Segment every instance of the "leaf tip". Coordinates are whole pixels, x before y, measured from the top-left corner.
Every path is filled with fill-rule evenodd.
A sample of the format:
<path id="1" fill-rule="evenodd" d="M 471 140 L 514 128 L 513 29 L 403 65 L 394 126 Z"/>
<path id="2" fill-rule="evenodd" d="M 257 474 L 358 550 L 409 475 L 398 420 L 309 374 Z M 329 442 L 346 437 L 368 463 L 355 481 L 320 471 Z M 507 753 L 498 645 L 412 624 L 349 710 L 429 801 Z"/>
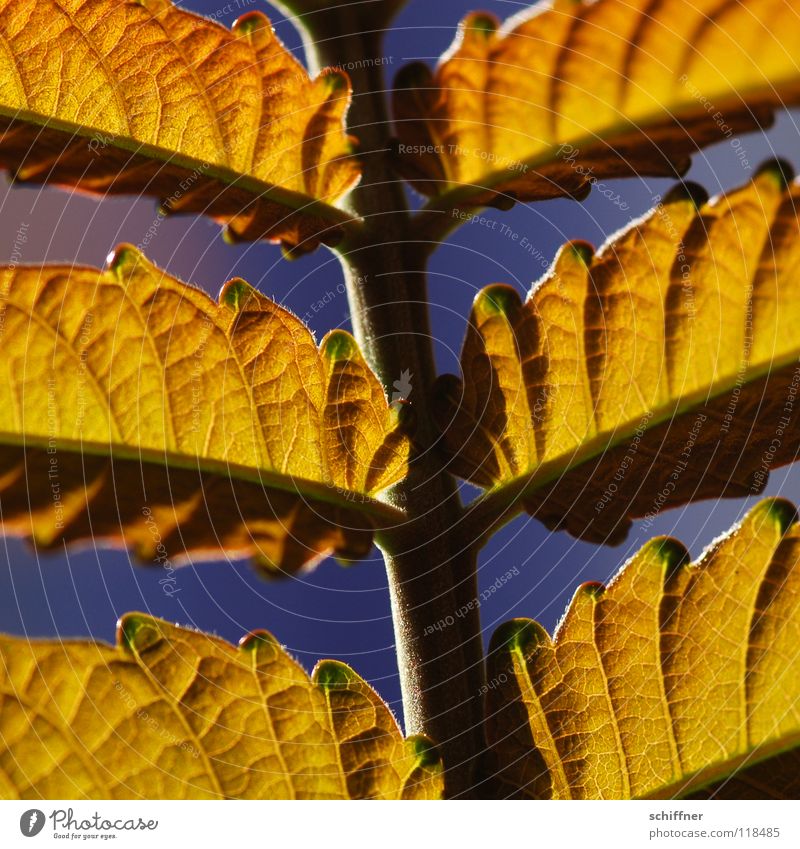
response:
<path id="1" fill-rule="evenodd" d="M 576 201 L 581 202 L 590 196 L 593 185 L 592 180 L 587 178 L 573 188 L 567 190 L 567 196 Z"/>
<path id="2" fill-rule="evenodd" d="M 270 34 L 272 29 L 269 19 L 261 11 L 251 11 L 242 15 L 235 20 L 232 26 L 232 32 L 236 35 L 251 38 L 264 31 Z"/>
<path id="3" fill-rule="evenodd" d="M 346 331 L 338 329 L 329 332 L 322 341 L 321 350 L 322 355 L 328 359 L 335 362 L 340 361 L 346 361 L 360 357 L 356 340 Z"/>
<path id="4" fill-rule="evenodd" d="M 142 613 L 129 613 L 122 616 L 117 622 L 117 644 L 131 653 L 140 654 L 160 641 L 162 634 L 157 622 L 154 618 Z"/>
<path id="5" fill-rule="evenodd" d="M 326 89 L 330 94 L 344 93 L 348 92 L 350 88 L 350 79 L 346 72 L 339 68 L 329 67 L 322 70 L 319 78 Z"/>
<path id="6" fill-rule="evenodd" d="M 433 742 L 427 737 L 423 735 L 411 735 L 406 742 L 411 752 L 420 767 L 428 769 L 439 767 L 442 763 L 441 754 L 439 750 Z"/>
<path id="7" fill-rule="evenodd" d="M 772 497 L 763 500 L 756 505 L 750 513 L 757 517 L 761 514 L 765 518 L 774 522 L 782 535 L 786 533 L 792 525 L 796 523 L 798 519 L 798 515 L 797 510 L 794 504 L 788 500 L 780 497 Z"/>
<path id="8" fill-rule="evenodd" d="M 494 631 L 490 643 L 490 653 L 501 651 L 511 652 L 518 651 L 527 656 L 536 651 L 539 647 L 549 644 L 550 637 L 546 630 L 536 621 L 523 618 L 516 618 L 502 624 Z"/>
<path id="9" fill-rule="evenodd" d="M 221 234 L 223 242 L 227 245 L 234 246 L 244 243 L 249 240 L 239 235 L 232 225 L 230 223 L 222 229 Z"/>
<path id="10" fill-rule="evenodd" d="M 691 556 L 683 543 L 672 537 L 663 536 L 655 538 L 646 544 L 645 549 L 649 549 L 656 557 L 668 575 L 673 574 L 681 568 L 691 563 Z"/>
<path id="11" fill-rule="evenodd" d="M 280 649 L 280 645 L 274 636 L 270 632 L 260 629 L 256 629 L 246 634 L 239 640 L 238 647 L 241 652 L 254 656 L 258 659 L 271 658 L 275 657 L 275 652 Z"/>
<path id="12" fill-rule="evenodd" d="M 122 243 L 107 255 L 107 266 L 117 279 L 121 280 L 135 268 L 140 263 L 145 260 L 142 252 L 130 243 Z"/>
<path id="13" fill-rule="evenodd" d="M 521 307 L 521 297 L 512 286 L 505 284 L 495 284 L 482 289 L 475 298 L 474 308 L 476 315 L 489 316 L 501 314 L 510 320 Z"/>
<path id="14" fill-rule="evenodd" d="M 583 240 L 574 240 L 567 243 L 564 247 L 563 251 L 564 255 L 578 262 L 587 267 L 590 266 L 595 254 L 595 247 L 590 243 Z"/>
<path id="15" fill-rule="evenodd" d="M 779 157 L 775 157 L 764 162 L 759 166 L 756 172 L 757 177 L 764 176 L 773 179 L 780 190 L 785 191 L 794 179 L 795 173 L 793 166 L 786 160 Z"/>
<path id="16" fill-rule="evenodd" d="M 267 581 L 279 580 L 284 578 L 293 571 L 291 568 L 285 568 L 282 564 L 266 554 L 261 550 L 251 557 L 251 563 L 256 569 L 259 577 Z"/>
<path id="17" fill-rule="evenodd" d="M 350 557 L 343 553 L 334 553 L 332 556 L 333 560 L 341 567 L 345 569 L 349 569 L 359 564 L 360 558 Z"/>
<path id="18" fill-rule="evenodd" d="M 665 204 L 689 202 L 698 210 L 708 202 L 709 198 L 708 193 L 704 187 L 697 183 L 692 181 L 682 181 L 671 188 L 663 198 Z"/>
<path id="19" fill-rule="evenodd" d="M 347 664 L 334 660 L 321 660 L 315 667 L 312 674 L 312 681 L 324 690 L 344 689 L 351 684 L 360 680 L 356 674 Z"/>
<path id="20" fill-rule="evenodd" d="M 471 37 L 486 40 L 490 39 L 496 32 L 499 26 L 499 20 L 493 15 L 486 12 L 473 12 L 465 16 L 461 24 L 465 38 Z"/>
<path id="21" fill-rule="evenodd" d="M 173 4 L 168 0 L 134 0 L 134 4 L 143 8 L 154 15 L 169 8 Z"/>
<path id="22" fill-rule="evenodd" d="M 284 260 L 291 262 L 314 251 L 317 244 L 317 239 L 309 239 L 302 243 L 284 240 L 280 242 L 281 253 Z"/>
<path id="23" fill-rule="evenodd" d="M 576 594 L 592 600 L 593 601 L 597 601 L 604 595 L 606 588 L 602 582 L 594 581 L 588 581 L 579 585 L 576 590 Z"/>
<path id="24" fill-rule="evenodd" d="M 219 303 L 227 307 L 235 312 L 242 310 L 256 291 L 249 283 L 241 278 L 233 278 L 224 284 L 219 295 Z"/>

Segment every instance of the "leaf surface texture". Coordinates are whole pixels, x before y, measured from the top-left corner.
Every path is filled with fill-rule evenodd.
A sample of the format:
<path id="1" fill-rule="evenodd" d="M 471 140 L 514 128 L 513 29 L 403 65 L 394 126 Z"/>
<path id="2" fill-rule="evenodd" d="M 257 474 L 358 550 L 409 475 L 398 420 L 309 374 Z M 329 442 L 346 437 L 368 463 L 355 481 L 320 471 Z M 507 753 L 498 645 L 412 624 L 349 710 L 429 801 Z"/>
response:
<path id="1" fill-rule="evenodd" d="M 0 166 L 10 169 L 17 180 L 61 184 L 97 193 L 148 194 L 160 200 L 165 211 L 207 214 L 226 224 L 231 239 L 278 239 L 300 252 L 310 250 L 322 240 L 332 241 L 348 215 L 332 206 L 358 179 L 358 169 L 342 125 L 350 94 L 348 77 L 340 71 L 323 72 L 314 81 L 277 39 L 268 20 L 258 12 L 242 16 L 232 31 L 212 21 L 181 9 L 167 0 L 120 2 L 116 0 L 6 0 L 0 3 Z"/>
<path id="2" fill-rule="evenodd" d="M 0 645 L 3 660 L 0 683 L 0 798 L 195 798 L 283 799 L 288 798 L 435 798 L 442 795 L 442 773 L 436 750 L 422 737 L 403 739 L 391 713 L 362 679 L 342 664 L 324 662 L 316 673 L 325 683 L 314 682 L 266 631 L 247 635 L 238 648 L 210 635 L 171 625 L 143 614 L 127 614 L 119 624 L 117 647 L 87 642 L 34 642 L 3 636 Z"/>
<path id="3" fill-rule="evenodd" d="M 153 267 L 134 247 L 121 246 L 106 270 L 68 266 L 14 267 L 0 274 L 4 308 L 0 331 L 6 374 L 0 385 L 0 508 L 5 532 L 33 538 L 40 547 L 60 547 L 65 542 L 106 539 L 135 549 L 142 559 L 159 562 L 175 557 L 253 556 L 266 568 L 293 571 L 329 552 L 355 558 L 369 551 L 373 529 L 402 515 L 371 497 L 404 475 L 409 443 L 377 380 L 347 332 L 333 331 L 318 348 L 305 324 L 238 278 L 224 285 L 219 301 Z"/>
<path id="4" fill-rule="evenodd" d="M 796 798 L 798 751 L 800 744 L 800 672 L 797 648 L 800 637 L 800 530 L 793 505 L 781 500 L 768 500 L 758 504 L 736 528 L 708 548 L 696 563 L 690 563 L 686 549 L 673 539 L 654 539 L 629 561 L 607 587 L 591 583 L 580 587 L 552 639 L 532 620 L 513 620 L 496 631 L 490 650 L 487 697 L 487 732 L 503 794 L 547 798 L 602 798 L 710 796 L 725 798 Z"/>
<path id="5" fill-rule="evenodd" d="M 616 543 L 624 539 L 634 516 L 651 521 L 661 510 L 702 498 L 751 495 L 764 489 L 771 468 L 795 460 L 800 442 L 797 395 L 800 388 L 797 269 L 800 256 L 797 210 L 800 186 L 786 183 L 780 163 L 767 165 L 748 186 L 706 203 L 697 187 L 680 186 L 649 214 L 613 238 L 596 254 L 586 243 L 570 243 L 561 250 L 549 272 L 533 288 L 523 304 L 510 286 L 491 286 L 476 297 L 461 357 L 463 383 L 448 376 L 439 385 L 438 415 L 452 471 L 491 491 L 488 496 L 506 511 L 520 504 L 552 528 L 562 527 L 590 541 Z"/>
<path id="6" fill-rule="evenodd" d="M 394 104 L 400 171 L 425 195 L 448 195 L 453 205 L 487 203 L 500 192 L 526 201 L 566 195 L 583 196 L 598 179 L 636 175 L 674 176 L 688 169 L 690 155 L 702 147 L 770 124 L 774 109 L 797 102 L 800 95 L 800 4 L 794 0 L 597 0 L 552 0 L 508 21 L 501 29 L 493 16 L 476 12 L 463 20 L 456 40 L 433 73 L 419 63 L 405 67 L 397 77 Z"/>

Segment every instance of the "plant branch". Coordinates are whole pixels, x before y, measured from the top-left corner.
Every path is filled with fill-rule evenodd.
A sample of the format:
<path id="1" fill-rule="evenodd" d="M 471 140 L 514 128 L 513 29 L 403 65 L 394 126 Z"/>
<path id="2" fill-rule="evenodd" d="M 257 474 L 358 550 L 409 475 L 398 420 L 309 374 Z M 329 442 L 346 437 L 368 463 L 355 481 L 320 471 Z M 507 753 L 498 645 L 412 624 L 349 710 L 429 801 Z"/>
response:
<path id="1" fill-rule="evenodd" d="M 441 749 L 446 769 L 446 794 L 451 797 L 468 795 L 477 782 L 478 763 L 485 748 L 481 689 L 484 679 L 484 663 L 477 597 L 476 548 L 453 531 L 464 514 L 454 479 L 444 471 L 434 447 L 436 434 L 428 406 L 428 390 L 436 374 L 427 306 L 424 244 L 412 237 L 404 187 L 390 169 L 390 127 L 386 105 L 381 34 L 359 18 L 360 4 L 345 4 L 313 18 L 313 31 L 306 32 L 306 45 L 316 64 L 346 66 L 355 86 L 348 127 L 359 139 L 363 178 L 349 200 L 350 209 L 364 221 L 337 249 L 344 270 L 355 336 L 388 391 L 405 370 L 410 372 L 413 388 L 410 397 L 415 425 L 409 475 L 386 496 L 388 501 L 407 510 L 407 521 L 378 535 L 388 574 L 407 733 L 427 733 Z"/>

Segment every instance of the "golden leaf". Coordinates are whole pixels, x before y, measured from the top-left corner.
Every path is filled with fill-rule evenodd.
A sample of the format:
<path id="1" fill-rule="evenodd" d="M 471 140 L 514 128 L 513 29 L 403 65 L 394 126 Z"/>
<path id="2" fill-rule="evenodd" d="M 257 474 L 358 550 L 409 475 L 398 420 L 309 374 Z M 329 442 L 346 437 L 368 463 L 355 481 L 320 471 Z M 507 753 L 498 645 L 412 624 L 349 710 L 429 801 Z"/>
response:
<path id="1" fill-rule="evenodd" d="M 528 201 L 566 195 L 583 196 L 597 179 L 638 174 L 675 176 L 689 168 L 689 155 L 703 146 L 770 124 L 774 108 L 799 101 L 800 75 L 795 59 L 800 52 L 800 4 L 795 0 L 744 0 L 727 4 L 714 0 L 665 0 L 656 4 L 649 0 L 556 0 L 537 4 L 521 18 L 514 17 L 500 30 L 494 17 L 480 12 L 463 20 L 456 40 L 433 74 L 423 65 L 411 64 L 397 76 L 394 108 L 399 145 L 398 167 L 425 195 L 447 195 L 451 205 L 487 203 L 500 192 Z"/>
<path id="2" fill-rule="evenodd" d="M 314 669 L 313 680 L 324 692 L 335 740 L 338 747 L 340 764 L 344 772 L 350 798 L 436 799 L 441 797 L 443 786 L 438 752 L 427 738 L 418 735 L 403 741 L 394 717 L 373 689 L 348 666 L 336 661 L 323 661 Z"/>
<path id="3" fill-rule="evenodd" d="M 427 740 L 418 736 L 404 741 L 393 717 L 367 684 L 342 664 L 322 663 L 315 684 L 268 632 L 253 632 L 236 648 L 210 635 L 178 627 L 142 614 L 128 614 L 119 622 L 117 647 L 91 642 L 40 642 L 0 636 L 0 798 L 150 798 L 413 798 L 442 796 L 443 780 L 437 753 Z M 333 726 L 347 726 L 350 711 L 359 734 L 343 740 Z M 368 718 L 360 703 L 369 698 L 375 707 Z M 328 698 L 334 692 L 335 714 Z"/>
<path id="4" fill-rule="evenodd" d="M 261 565 L 292 571 L 328 552 L 354 558 L 369 552 L 373 529 L 403 515 L 370 497 L 404 475 L 409 441 L 351 336 L 341 330 L 329 333 L 319 350 L 304 323 L 238 279 L 224 285 L 219 302 L 158 270 L 131 246 L 121 246 L 105 271 L 83 267 L 14 267 L 0 272 L 3 311 L 0 332 L 7 376 L 0 383 L 0 507 L 4 532 L 33 538 L 38 546 L 55 547 L 77 540 L 108 540 L 134 548 L 142 559 L 160 562 L 182 556 L 254 555 Z"/>
<path id="5" fill-rule="evenodd" d="M 628 562 L 607 588 L 592 583 L 579 588 L 552 641 L 537 622 L 515 619 L 495 632 L 490 650 L 487 690 L 487 732 L 503 794 L 551 798 L 668 798 L 692 795 L 797 798 L 800 737 L 800 532 L 793 505 L 781 500 L 766 500 L 754 508 L 740 525 L 712 545 L 696 564 L 690 564 L 686 550 L 677 541 L 661 537 L 649 543 Z"/>
<path id="6" fill-rule="evenodd" d="M 348 215 L 332 206 L 357 180 L 358 168 L 342 123 L 350 96 L 348 76 L 340 71 L 324 72 L 314 81 L 277 39 L 267 19 L 259 12 L 242 16 L 231 31 L 210 20 L 177 8 L 168 0 L 121 2 L 117 0 L 6 0 L 0 3 L 0 34 L 4 47 L 0 56 L 0 167 L 12 169 L 17 180 L 63 184 L 98 193 L 154 194 L 168 211 L 207 214 L 226 224 L 231 238 L 280 240 L 298 251 L 311 250 L 321 241 L 335 242 Z"/>
<path id="7" fill-rule="evenodd" d="M 800 339 L 796 331 L 800 301 L 796 271 L 800 255 L 797 212 L 800 184 L 786 185 L 784 167 L 777 162 L 764 167 L 750 185 L 704 204 L 696 187 L 678 188 L 647 216 L 613 238 L 596 255 L 584 242 L 564 246 L 549 272 L 532 289 L 524 305 L 511 287 L 492 286 L 477 295 L 461 357 L 464 383 L 446 377 L 439 388 L 438 413 L 453 471 L 490 490 L 473 509 L 510 513 L 519 502 L 546 524 L 592 541 L 616 543 L 625 538 L 633 517 L 646 517 L 647 525 L 660 510 L 701 498 L 751 495 L 762 491 L 772 467 L 795 460 L 800 446 Z"/>

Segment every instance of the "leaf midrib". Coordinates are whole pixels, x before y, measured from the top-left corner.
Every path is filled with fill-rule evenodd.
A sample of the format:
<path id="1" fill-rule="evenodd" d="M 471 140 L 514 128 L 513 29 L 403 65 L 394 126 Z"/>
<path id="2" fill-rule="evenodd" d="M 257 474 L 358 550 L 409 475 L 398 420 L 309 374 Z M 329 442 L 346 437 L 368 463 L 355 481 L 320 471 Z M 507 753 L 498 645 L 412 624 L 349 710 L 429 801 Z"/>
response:
<path id="1" fill-rule="evenodd" d="M 128 461 L 157 466 L 162 468 L 192 471 L 259 485 L 327 503 L 392 524 L 405 520 L 404 512 L 365 493 L 306 478 L 291 476 L 274 470 L 173 451 L 141 447 L 122 443 L 103 443 L 56 437 L 58 449 L 74 454 L 95 456 L 111 461 Z M 24 449 L 47 450 L 51 436 L 0 431 L 0 445 Z"/>
<path id="2" fill-rule="evenodd" d="M 643 799 L 658 799 L 681 798 L 717 782 L 733 776 L 738 769 L 751 767 L 800 747 L 800 730 L 765 743 L 756 745 L 743 752 L 700 769 L 670 784 L 660 786 L 650 792 L 634 798 Z"/>
<path id="3" fill-rule="evenodd" d="M 429 203 L 437 209 L 456 207 L 470 198 L 477 190 L 492 189 L 509 180 L 520 178 L 519 164 L 526 165 L 526 173 L 558 160 L 557 152 L 564 143 L 559 141 L 551 144 L 544 150 L 530 157 L 521 157 L 514 162 L 514 167 L 483 172 L 470 183 L 452 183 L 441 193 L 432 197 Z M 632 131 L 641 133 L 644 127 L 651 128 L 666 124 L 671 117 L 683 124 L 692 118 L 707 114 L 703 109 L 692 108 L 691 103 L 685 112 L 671 113 L 664 109 L 654 110 L 636 121 L 622 120 L 609 125 L 602 131 L 590 132 L 572 139 L 569 143 L 581 153 L 601 147 Z M 718 99 L 722 111 L 732 103 L 743 109 L 748 103 L 752 114 L 752 104 L 750 99 L 778 90 L 783 86 L 794 81 L 800 84 L 800 78 L 789 76 L 772 82 L 769 86 L 756 86 L 731 93 Z"/>
<path id="4" fill-rule="evenodd" d="M 585 441 L 569 454 L 571 461 L 564 463 L 564 453 L 529 469 L 526 473 L 499 483 L 487 490 L 472 503 L 472 509 L 485 508 L 488 502 L 494 502 L 508 496 L 522 496 L 539 490 L 563 475 L 623 444 L 639 429 L 642 416 L 649 411 L 643 410 L 638 417 L 612 429 L 603 431 Z M 644 433 L 649 433 L 659 426 L 683 416 L 702 405 L 707 405 L 722 397 L 736 386 L 746 387 L 762 378 L 779 373 L 793 364 L 800 366 L 800 346 L 787 354 L 744 372 L 738 371 L 720 382 L 711 384 L 715 391 L 700 389 L 667 403 L 651 408 L 652 415 Z"/>
<path id="5" fill-rule="evenodd" d="M 317 216 L 323 220 L 338 225 L 353 223 L 359 220 L 342 209 L 319 199 L 262 180 L 219 164 L 206 162 L 181 153 L 92 126 L 74 123 L 28 110 L 21 109 L 13 110 L 0 104 L 0 116 L 13 122 L 31 124 L 65 133 L 71 137 L 78 137 L 90 140 L 101 134 L 108 145 L 136 156 L 140 156 L 191 172 L 199 172 L 227 186 L 245 190 L 256 198 L 267 199 L 296 212 Z"/>

